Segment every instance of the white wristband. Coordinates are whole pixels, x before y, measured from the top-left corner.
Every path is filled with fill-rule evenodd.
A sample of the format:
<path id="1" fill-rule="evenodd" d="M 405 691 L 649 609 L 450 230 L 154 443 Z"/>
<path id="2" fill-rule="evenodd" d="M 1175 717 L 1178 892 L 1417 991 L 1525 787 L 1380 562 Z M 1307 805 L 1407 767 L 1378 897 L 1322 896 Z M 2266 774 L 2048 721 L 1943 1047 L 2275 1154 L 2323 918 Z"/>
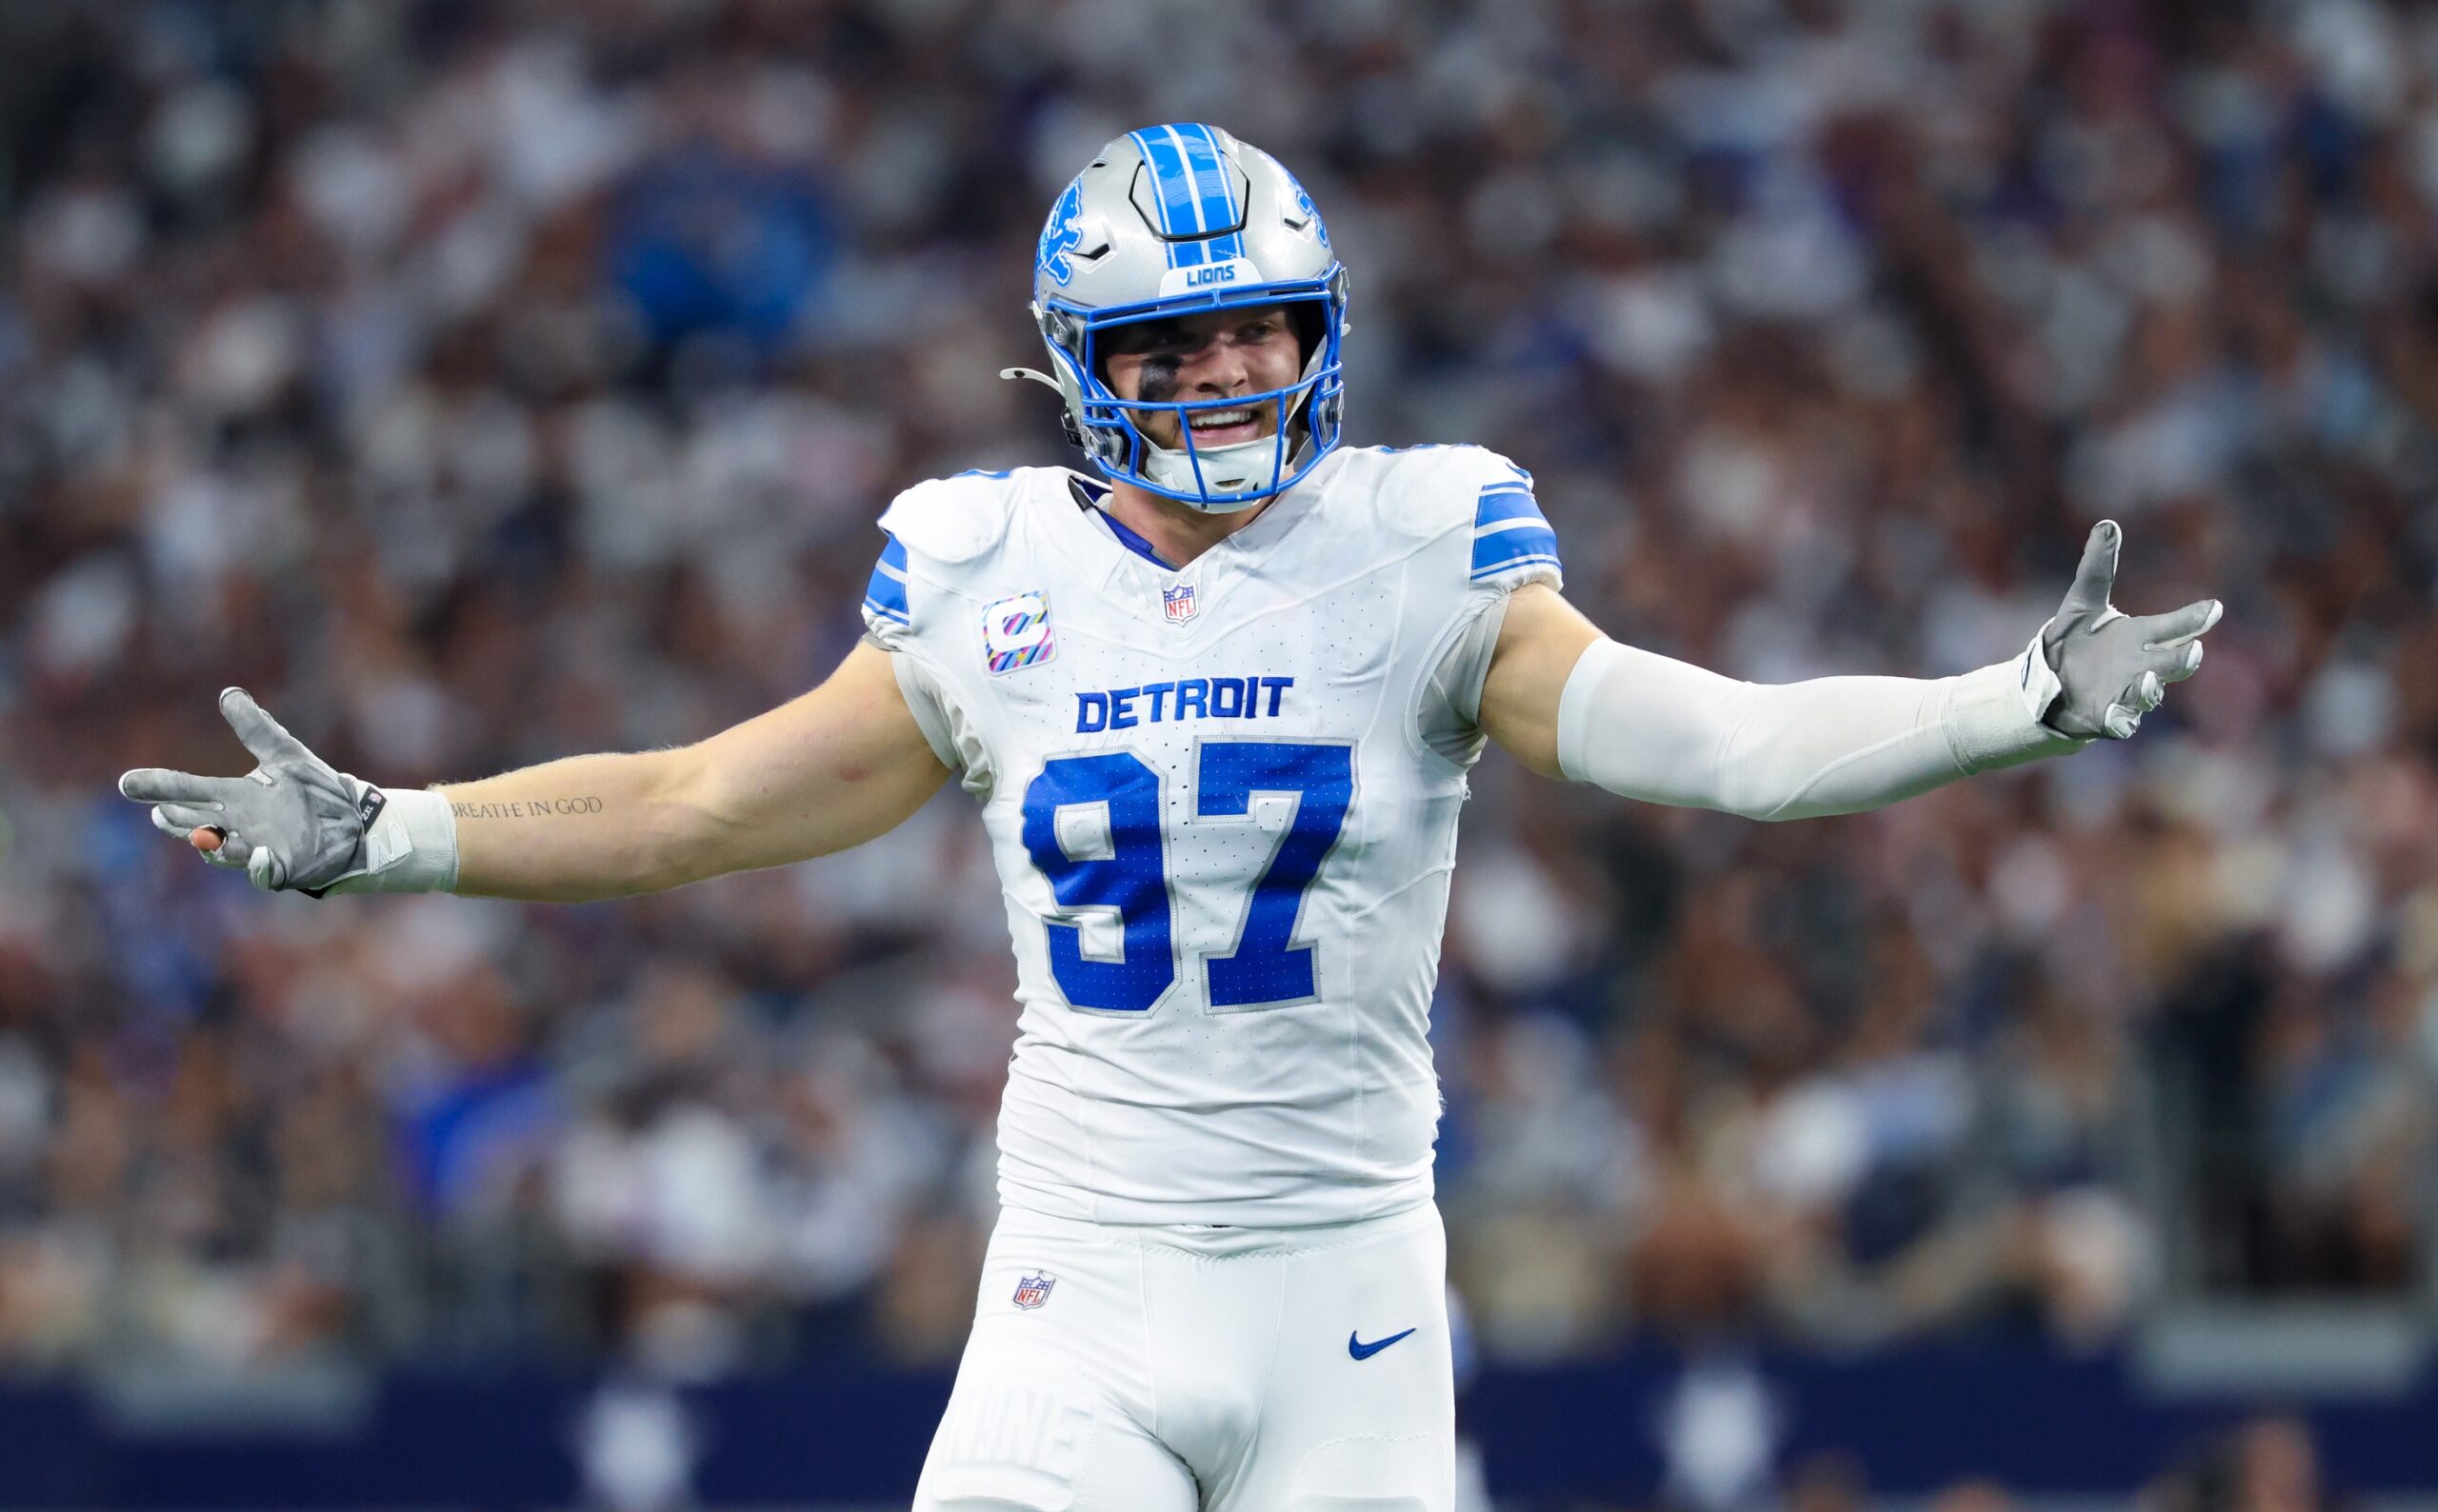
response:
<path id="1" fill-rule="evenodd" d="M 2088 742 L 2061 734 L 2042 723 L 2042 717 L 2062 690 L 2055 673 L 2047 662 L 2040 634 L 2036 632 L 2024 652 L 2015 658 L 1955 677 L 1944 720 L 1957 762 L 1967 774 L 2002 768 L 2047 756 L 2076 751 Z"/>
<path id="2" fill-rule="evenodd" d="M 455 818 L 445 796 L 436 789 L 410 790 L 381 789 L 385 802 L 367 829 L 364 843 L 365 868 L 331 885 L 330 891 L 339 893 L 400 893 L 453 890 L 457 881 L 459 859 Z"/>

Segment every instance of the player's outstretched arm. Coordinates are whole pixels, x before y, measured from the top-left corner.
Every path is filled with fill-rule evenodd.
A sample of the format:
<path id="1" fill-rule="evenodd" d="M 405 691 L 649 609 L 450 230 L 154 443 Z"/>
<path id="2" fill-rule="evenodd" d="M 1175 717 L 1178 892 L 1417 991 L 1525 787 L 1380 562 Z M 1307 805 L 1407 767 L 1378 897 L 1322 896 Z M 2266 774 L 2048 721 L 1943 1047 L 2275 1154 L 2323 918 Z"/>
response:
<path id="1" fill-rule="evenodd" d="M 728 872 L 774 865 L 850 847 L 894 827 L 925 802 L 947 776 L 907 706 L 887 652 L 860 645 L 818 689 L 695 745 L 672 750 L 572 757 L 475 782 L 428 790 L 384 790 L 330 767 L 238 688 L 222 693 L 221 710 L 259 765 L 245 778 L 219 778 L 145 767 L 122 776 L 123 795 L 153 806 L 155 826 L 195 843 L 211 864 L 245 868 L 259 887 L 310 891 L 438 891 L 538 901 L 585 901 L 667 888 Z"/>
<path id="2" fill-rule="evenodd" d="M 2202 663 L 2200 637 L 2219 620 L 2221 605 L 2207 599 L 2163 616 L 2127 617 L 2109 604 L 2122 536 L 2113 521 L 2094 527 L 2074 581 L 2057 615 L 2010 661 L 1951 678 L 1833 677 L 1783 686 L 1750 685 L 1609 640 L 1548 587 L 1526 587 L 1510 598 L 1480 701 L 1480 723 L 1492 739 L 1539 772 L 1595 784 L 1625 796 L 1773 820 L 1848 812 L 1888 805 L 1961 777 L 2077 748 L 2092 738 L 2129 738 L 2170 684 L 2192 674 Z"/>

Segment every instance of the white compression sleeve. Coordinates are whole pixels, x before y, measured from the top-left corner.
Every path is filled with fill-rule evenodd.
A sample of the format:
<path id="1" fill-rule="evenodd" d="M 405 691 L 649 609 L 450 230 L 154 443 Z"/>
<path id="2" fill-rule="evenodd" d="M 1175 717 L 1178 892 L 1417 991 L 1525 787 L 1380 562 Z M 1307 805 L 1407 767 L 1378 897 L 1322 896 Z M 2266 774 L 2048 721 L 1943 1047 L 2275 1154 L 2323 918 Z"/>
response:
<path id="1" fill-rule="evenodd" d="M 1889 804 L 1964 776 L 2076 748 L 2086 743 L 2056 734 L 2038 721 L 2058 688 L 2036 637 L 2022 656 L 1970 673 L 1936 680 L 1845 675 L 1774 686 L 1746 683 L 1603 638 L 1585 650 L 1564 688 L 1559 710 L 1558 755 L 1564 775 L 1628 797 L 1775 820 L 1851 812 Z"/>

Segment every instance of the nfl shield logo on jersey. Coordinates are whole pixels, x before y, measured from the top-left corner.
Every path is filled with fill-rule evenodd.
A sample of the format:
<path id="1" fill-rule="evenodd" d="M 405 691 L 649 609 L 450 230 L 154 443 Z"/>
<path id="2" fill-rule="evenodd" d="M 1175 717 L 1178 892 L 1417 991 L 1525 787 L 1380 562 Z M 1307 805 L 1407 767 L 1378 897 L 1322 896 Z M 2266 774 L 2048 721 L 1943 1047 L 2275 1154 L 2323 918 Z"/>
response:
<path id="1" fill-rule="evenodd" d="M 1036 590 L 996 600 L 983 609 L 983 627 L 987 667 L 992 675 L 999 675 L 1049 661 L 1056 652 L 1049 615 L 1046 593 Z"/>
<path id="2" fill-rule="evenodd" d="M 1161 591 L 1164 610 L 1167 621 L 1173 625 L 1180 625 L 1191 620 L 1195 616 L 1197 609 L 1195 587 L 1190 583 L 1172 586 L 1163 586 Z"/>
<path id="3" fill-rule="evenodd" d="M 1055 1278 L 1045 1273 L 1020 1277 L 1012 1298 L 1015 1306 L 1020 1309 L 1032 1310 L 1041 1307 L 1047 1301 L 1055 1283 Z"/>

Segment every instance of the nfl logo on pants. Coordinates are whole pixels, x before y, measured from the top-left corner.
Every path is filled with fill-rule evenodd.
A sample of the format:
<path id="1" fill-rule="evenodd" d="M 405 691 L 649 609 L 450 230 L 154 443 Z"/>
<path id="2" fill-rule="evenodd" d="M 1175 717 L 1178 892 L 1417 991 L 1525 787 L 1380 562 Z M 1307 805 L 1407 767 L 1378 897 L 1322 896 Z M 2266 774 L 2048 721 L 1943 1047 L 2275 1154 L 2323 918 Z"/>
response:
<path id="1" fill-rule="evenodd" d="M 1169 624 L 1182 624 L 1193 618 L 1196 612 L 1196 590 L 1192 584 L 1163 586 L 1161 589 L 1164 612 Z"/>
<path id="2" fill-rule="evenodd" d="M 1045 1274 L 1021 1276 L 1012 1297 L 1015 1307 L 1026 1310 L 1037 1309 L 1046 1303 L 1055 1283 L 1054 1277 Z"/>

